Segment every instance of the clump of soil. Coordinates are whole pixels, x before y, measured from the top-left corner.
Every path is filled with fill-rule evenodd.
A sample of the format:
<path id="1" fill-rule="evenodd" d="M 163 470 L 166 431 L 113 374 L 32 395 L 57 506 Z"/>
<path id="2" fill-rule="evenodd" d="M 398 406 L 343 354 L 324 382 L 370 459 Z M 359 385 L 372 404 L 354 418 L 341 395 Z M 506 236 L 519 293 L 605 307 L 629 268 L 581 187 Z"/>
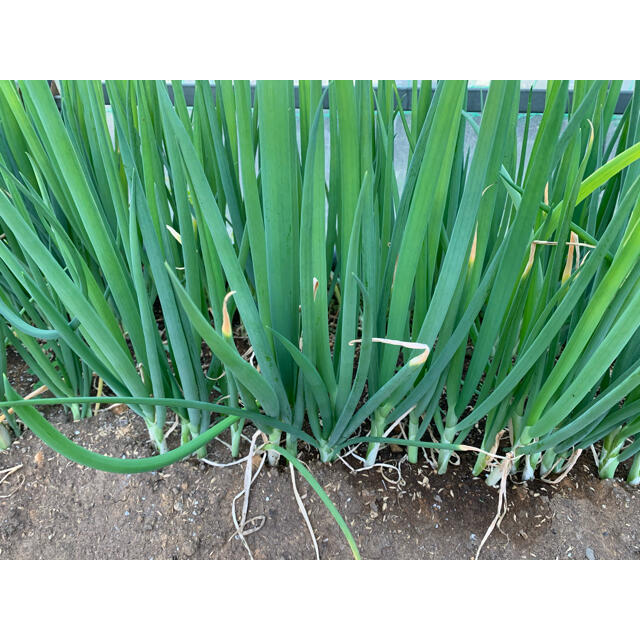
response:
<path id="1" fill-rule="evenodd" d="M 0 455 L 0 470 L 17 468 L 0 485 L 0 559 L 240 559 L 249 557 L 231 521 L 231 501 L 243 488 L 244 464 L 217 469 L 191 458 L 159 472 L 134 475 L 116 475 L 84 468 L 61 457 L 28 432 Z M 497 510 L 497 491 L 471 475 L 473 458 L 464 454 L 458 467 L 451 466 L 446 476 L 438 476 L 423 458 L 418 465 L 401 464 L 402 482 L 395 471 L 384 467 L 352 474 L 341 461 L 328 465 L 309 460 L 310 469 L 349 524 L 364 559 L 472 559 L 485 532 Z M 585 452 L 569 475 L 557 486 L 534 481 L 526 485 L 508 485 L 509 510 L 499 532 L 496 528 L 482 551 L 481 559 L 557 558 L 640 559 L 640 493 L 622 482 L 597 480 L 592 462 Z M 264 527 L 246 538 L 255 559 L 310 559 L 315 556 L 309 532 L 296 505 L 288 466 L 264 467 L 251 489 L 248 518 L 265 515 Z M 67 422 L 61 413 L 56 414 L 58 428 L 75 441 L 95 451 L 109 455 L 142 457 L 154 454 L 143 421 L 126 408 L 101 411 L 96 416 L 77 423 Z M 297 484 L 317 538 L 321 558 L 351 558 L 351 551 L 338 527 L 314 491 L 297 474 Z M 217 441 L 209 446 L 209 458 L 221 462 L 232 461 L 226 447 Z M 389 461 L 397 461 L 403 454 L 388 452 Z"/>

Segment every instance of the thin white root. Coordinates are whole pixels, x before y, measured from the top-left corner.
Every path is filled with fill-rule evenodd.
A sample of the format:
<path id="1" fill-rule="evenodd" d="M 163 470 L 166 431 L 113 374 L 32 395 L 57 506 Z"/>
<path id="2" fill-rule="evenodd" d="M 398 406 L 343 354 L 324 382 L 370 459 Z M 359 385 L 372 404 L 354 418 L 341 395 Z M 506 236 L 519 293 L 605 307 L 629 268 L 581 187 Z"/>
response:
<path id="1" fill-rule="evenodd" d="M 4 483 L 7 479 L 10 476 L 24 466 L 20 464 L 13 467 L 6 469 L 0 471 L 0 473 L 4 473 L 3 477 L 0 480 L 0 485 Z M 24 485 L 25 481 L 25 475 L 20 476 L 20 480 L 18 486 L 13 489 L 9 494 L 0 495 L 0 499 L 6 499 L 12 496 Z"/>
<path id="2" fill-rule="evenodd" d="M 103 413 L 111 411 L 122 407 L 125 406 L 123 403 L 114 403 L 108 405 L 103 408 L 99 409 L 98 413 Z"/>
<path id="3" fill-rule="evenodd" d="M 241 357 L 244 359 L 245 359 L 253 353 L 253 346 L 249 347 L 245 353 L 243 353 Z"/>
<path id="4" fill-rule="evenodd" d="M 221 463 L 204 458 L 199 459 L 199 462 L 202 462 L 210 466 L 218 468 L 222 468 L 229 467 L 244 463 L 248 460 L 249 456 L 244 457 L 239 459 L 228 463 Z"/>
<path id="5" fill-rule="evenodd" d="M 20 476 L 20 482 L 18 486 L 12 491 L 8 494 L 2 495 L 0 495 L 0 499 L 6 499 L 11 497 L 23 486 L 25 482 L 25 478 L 24 476 Z"/>
<path id="6" fill-rule="evenodd" d="M 394 470 L 399 474 L 399 481 L 391 481 L 381 472 L 384 479 L 393 484 L 397 484 L 403 480 L 398 466 L 385 463 L 376 463 L 368 465 L 366 459 L 359 457 L 352 453 L 352 455 L 362 462 L 366 466 L 356 471 L 361 471 L 367 469 L 371 469 L 375 467 L 386 468 L 390 468 Z M 386 438 L 399 426 L 404 438 L 407 439 L 401 423 L 411 411 L 415 410 L 415 405 L 410 408 L 391 424 L 382 435 L 383 438 Z"/>
<path id="7" fill-rule="evenodd" d="M 246 520 L 245 525 L 250 524 L 256 521 L 259 521 L 259 524 L 252 528 L 247 530 L 242 531 L 245 537 L 260 530 L 264 525 L 266 521 L 266 516 L 262 515 L 258 515 L 253 517 Z"/>
<path id="8" fill-rule="evenodd" d="M 481 453 L 486 455 L 493 459 L 505 459 L 509 454 L 505 455 L 501 455 L 496 453 L 491 453 L 491 451 L 487 451 L 480 448 L 468 445 L 460 444 L 459 447 L 459 451 L 469 451 Z"/>
<path id="9" fill-rule="evenodd" d="M 244 497 L 242 513 L 241 527 L 243 530 L 248 510 L 250 488 L 262 465 L 260 465 L 258 470 L 254 476 L 252 476 L 252 461 L 254 453 L 256 441 L 260 434 L 260 432 L 256 431 L 252 438 L 247 459 L 247 464 L 245 470 L 244 483 Z"/>
<path id="10" fill-rule="evenodd" d="M 501 470 L 501 475 L 498 504 L 496 515 L 486 532 L 478 548 L 475 558 L 477 560 L 484 545 L 496 525 L 499 527 L 502 520 L 506 514 L 507 510 L 507 497 L 506 492 L 508 476 L 513 464 L 513 452 L 508 452 L 504 459 L 500 464 Z"/>
<path id="11" fill-rule="evenodd" d="M 397 465 L 386 463 L 377 463 L 367 466 L 366 459 L 356 454 L 355 451 L 361 443 L 352 448 L 343 456 L 338 456 L 338 459 L 342 461 L 352 474 L 371 470 L 375 468 L 380 468 L 383 479 L 389 483 L 394 485 L 398 484 L 402 487 L 403 483 L 402 473 L 400 468 L 402 463 L 407 459 L 406 455 L 399 459 Z M 393 469 L 398 475 L 398 480 L 390 480 L 384 473 L 383 468 Z M 363 464 L 364 466 L 357 468 L 353 467 L 345 458 L 351 456 Z M 382 437 L 386 437 L 397 425 L 395 422 L 385 433 Z"/>
<path id="12" fill-rule="evenodd" d="M 346 458 L 352 456 L 364 464 L 366 462 L 365 458 L 360 457 L 354 453 L 363 443 L 359 443 L 353 447 L 346 453 L 342 456 L 338 455 L 337 458 L 353 473 L 367 469 L 374 468 L 371 466 L 361 469 L 357 469 L 347 462 Z M 403 427 L 402 422 L 406 416 L 416 407 L 414 405 L 394 422 L 383 434 L 383 437 L 387 437 L 396 427 L 399 427 L 404 439 L 408 439 L 406 432 Z M 394 465 L 386 465 L 390 467 L 395 469 Z M 374 464 L 373 466 L 378 466 L 378 464 Z"/>
<path id="13" fill-rule="evenodd" d="M 450 458 L 448 462 L 450 464 L 454 466 L 460 466 L 461 462 L 461 460 L 459 454 L 455 451 L 451 451 Z"/>
<path id="14" fill-rule="evenodd" d="M 397 466 L 391 465 L 386 465 L 394 470 L 398 475 L 398 480 L 394 481 L 385 476 L 383 468 L 381 468 L 380 472 L 384 480 L 385 480 L 390 484 L 396 484 L 400 486 L 404 486 L 406 484 L 403 479 L 401 471 L 401 464 L 407 460 L 409 456 L 405 455 L 398 460 Z"/>
<path id="15" fill-rule="evenodd" d="M 363 463 L 365 459 L 359 456 L 354 453 L 363 443 L 358 443 L 342 456 L 338 455 L 337 458 L 343 462 L 349 469 L 352 473 L 356 473 L 356 469 L 347 462 L 346 458 L 350 456 L 356 457 L 355 458 Z"/>
<path id="16" fill-rule="evenodd" d="M 407 459 L 406 455 L 399 459 L 397 466 L 387 463 L 375 463 L 372 465 L 359 468 L 354 470 L 355 473 L 371 470 L 375 468 L 380 468 L 383 479 L 389 483 L 395 485 L 397 484 L 402 485 L 403 480 L 400 467 L 402 463 Z M 383 469 L 386 468 L 391 469 L 398 474 L 398 480 L 392 480 L 385 476 Z M 359 456 L 352 455 L 357 458 L 359 458 Z M 360 458 L 363 461 L 365 460 Z"/>
<path id="17" fill-rule="evenodd" d="M 432 469 L 436 469 L 437 467 L 432 458 L 431 459 L 427 453 L 427 449 L 423 448 L 422 449 L 423 457 L 427 463 Z"/>
<path id="18" fill-rule="evenodd" d="M 383 437 L 386 438 L 404 419 L 410 413 L 416 408 L 416 404 L 406 411 L 384 432 Z"/>
<path id="19" fill-rule="evenodd" d="M 6 474 L 1 478 L 0 479 L 0 485 L 3 484 L 8 477 L 23 467 L 23 464 L 19 464 L 12 467 L 0 470 L 0 474 Z"/>
<path id="20" fill-rule="evenodd" d="M 488 466 L 495 465 L 494 459 L 504 459 L 507 457 L 496 453 L 500 442 L 504 434 L 505 430 L 504 428 L 497 433 L 493 444 L 490 451 L 468 445 L 460 444 L 460 451 L 467 451 L 481 453 L 491 458 L 487 464 Z"/>
<path id="21" fill-rule="evenodd" d="M 423 447 L 423 453 L 425 458 L 429 464 L 433 469 L 438 469 L 438 463 L 433 449 L 428 449 Z M 427 429 L 432 442 L 437 442 L 432 429 L 430 424 Z"/>
<path id="22" fill-rule="evenodd" d="M 230 444 L 220 437 L 217 437 L 214 439 L 224 445 L 227 449 L 232 450 L 232 448 L 231 444 Z M 240 436 L 242 439 L 248 442 L 251 442 L 251 439 L 244 434 L 245 433 L 241 433 Z"/>
<path id="23" fill-rule="evenodd" d="M 291 461 L 289 464 L 291 475 L 293 490 L 298 507 L 309 531 L 314 548 L 316 557 L 316 560 L 320 560 L 319 549 L 317 544 L 317 540 L 310 521 L 305 507 L 296 485 L 295 476 L 295 470 Z"/>
<path id="24" fill-rule="evenodd" d="M 337 458 L 351 471 L 349 472 L 355 473 L 356 469 L 347 462 L 345 458 L 349 455 L 352 455 L 352 453 L 355 448 L 353 449 L 343 456 L 338 455 Z"/>
<path id="25" fill-rule="evenodd" d="M 350 455 L 360 462 L 364 464 L 366 463 L 366 459 L 356 454 L 352 451 L 348 454 Z M 370 469 L 372 467 L 364 467 L 360 469 L 356 469 L 355 471 L 361 471 L 366 469 Z"/>
<path id="26" fill-rule="evenodd" d="M 178 427 L 179 423 L 179 419 L 177 416 L 172 425 L 164 436 L 165 440 L 166 440 L 173 431 Z"/>
<path id="27" fill-rule="evenodd" d="M 247 521 L 246 517 L 248 511 L 250 488 L 253 483 L 259 474 L 264 464 L 266 456 L 262 455 L 259 467 L 252 476 L 252 462 L 257 439 L 259 435 L 265 436 L 260 431 L 256 431 L 251 440 L 250 446 L 244 478 L 244 489 L 236 495 L 232 502 L 232 517 L 236 530 L 236 534 L 242 542 L 250 557 L 253 561 L 253 556 L 245 537 L 246 536 L 257 531 L 263 526 L 266 519 L 264 516 L 257 516 Z M 235 507 L 237 500 L 244 495 L 244 498 L 240 523 L 238 523 Z M 262 518 L 261 524 L 248 531 L 245 531 L 246 524 Z"/>
<path id="28" fill-rule="evenodd" d="M 219 442 L 223 445 L 229 450 L 231 451 L 232 448 L 231 445 L 221 438 L 220 437 L 216 437 L 215 440 Z"/>
<path id="29" fill-rule="evenodd" d="M 545 474 L 545 476 L 541 478 L 545 483 L 552 484 L 557 484 L 563 480 L 568 474 L 574 466 L 579 458 L 583 451 L 582 449 L 576 449 L 573 453 L 569 458 L 567 462 L 561 471 L 559 476 L 552 480 L 547 480 L 546 477 L 550 474 Z"/>

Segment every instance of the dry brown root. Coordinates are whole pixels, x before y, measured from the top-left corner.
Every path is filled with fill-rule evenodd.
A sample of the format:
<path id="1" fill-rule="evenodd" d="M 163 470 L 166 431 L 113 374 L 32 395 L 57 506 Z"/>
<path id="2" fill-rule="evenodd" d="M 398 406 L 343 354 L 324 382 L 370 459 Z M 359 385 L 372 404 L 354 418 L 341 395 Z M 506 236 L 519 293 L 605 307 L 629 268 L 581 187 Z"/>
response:
<path id="1" fill-rule="evenodd" d="M 314 532 L 305 507 L 296 485 L 295 476 L 295 470 L 293 465 L 290 461 L 289 466 L 291 474 L 292 484 L 295 497 L 298 507 L 309 531 L 315 551 L 316 560 L 320 560 L 319 550 L 316 536 Z"/>
<path id="2" fill-rule="evenodd" d="M 245 537 L 261 529 L 267 519 L 264 515 L 257 516 L 248 520 L 246 518 L 248 510 L 250 490 L 251 486 L 259 474 L 265 462 L 266 456 L 262 455 L 258 468 L 254 474 L 252 473 L 253 459 L 257 439 L 261 434 L 266 443 L 268 441 L 262 432 L 256 431 L 251 440 L 244 478 L 244 489 L 233 498 L 231 511 L 233 523 L 236 529 L 236 534 L 243 544 L 249 555 L 252 560 L 253 556 Z M 244 498 L 240 523 L 238 523 L 235 506 L 237 500 L 244 495 Z M 259 520 L 259 524 L 249 530 L 245 530 L 246 524 L 251 524 Z"/>
<path id="3" fill-rule="evenodd" d="M 568 474 L 574 466 L 583 451 L 582 449 L 576 449 L 573 453 L 569 458 L 561 471 L 559 476 L 552 480 L 548 480 L 546 479 L 551 472 L 548 473 L 541 477 L 542 481 L 549 484 L 557 484 L 563 480 Z"/>
<path id="4" fill-rule="evenodd" d="M 42 385 L 42 386 L 28 394 L 23 398 L 26 400 L 32 399 L 41 395 L 50 389 L 46 385 Z M 9 408 L 6 413 L 10 415 L 14 413 L 14 408 Z M 4 415 L 0 415 L 0 423 L 4 422 L 7 416 Z"/>
<path id="5" fill-rule="evenodd" d="M 486 532 L 478 548 L 475 558 L 477 560 L 485 543 L 495 527 L 499 526 L 507 511 L 507 498 L 506 494 L 507 482 L 509 474 L 513 465 L 513 461 L 514 457 L 512 452 L 508 452 L 502 461 L 499 466 L 501 470 L 498 505 L 496 515 Z"/>
<path id="6" fill-rule="evenodd" d="M 4 474 L 0 479 L 0 486 L 13 474 L 23 467 L 22 463 L 13 467 L 1 470 L 0 469 L 0 474 Z M 0 495 L 0 499 L 5 499 L 9 498 L 17 492 L 21 488 L 25 481 L 25 477 L 21 475 L 19 485 L 12 490 L 8 494 Z"/>

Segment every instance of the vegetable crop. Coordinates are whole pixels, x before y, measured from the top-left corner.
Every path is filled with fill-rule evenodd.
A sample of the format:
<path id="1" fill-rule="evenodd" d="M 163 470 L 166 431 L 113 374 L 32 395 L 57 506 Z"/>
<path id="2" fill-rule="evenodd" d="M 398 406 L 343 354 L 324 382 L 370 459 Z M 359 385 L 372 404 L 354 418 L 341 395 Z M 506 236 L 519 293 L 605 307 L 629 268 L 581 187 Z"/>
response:
<path id="1" fill-rule="evenodd" d="M 526 479 L 561 472 L 579 449 L 598 450 L 600 476 L 609 478 L 629 458 L 628 482 L 640 484 L 640 141 L 640 86 L 621 117 L 614 116 L 621 81 L 575 81 L 570 98 L 568 81 L 548 82 L 544 113 L 519 115 L 520 84 L 516 81 L 492 81 L 480 114 L 466 112 L 467 85 L 464 81 L 413 82 L 410 104 L 403 104 L 395 82 L 339 81 L 323 86 L 320 81 L 225 81 L 197 82 L 191 108 L 181 82 L 106 81 L 110 108 L 106 110 L 101 82 L 62 81 L 59 105 L 45 81 L 0 82 L 0 340 L 20 355 L 54 398 L 21 399 L 7 380 L 5 348 L 0 349 L 0 446 L 20 431 L 16 416 L 54 449 L 84 464 L 123 473 L 155 469 L 191 454 L 204 455 L 207 442 L 228 428 L 235 456 L 249 421 L 268 436 L 270 461 L 275 464 L 283 449 L 293 458 L 304 441 L 327 463 L 354 446 L 362 446 L 366 465 L 374 464 L 384 444 L 406 446 L 409 461 L 415 463 L 420 449 L 435 449 L 439 473 L 446 472 L 452 452 L 467 449 L 472 431 L 477 445 L 474 473 L 499 481 L 494 455 L 513 454 L 512 472 Z M 143 460 L 108 459 L 71 443 L 34 409 L 35 404 L 64 403 L 76 418 L 86 417 L 100 389 L 102 403 L 124 402 L 143 417 L 159 455 Z M 169 451 L 166 439 L 168 409 L 181 424 L 181 446 Z M 407 166 L 397 153 L 401 142 L 408 148 Z"/>

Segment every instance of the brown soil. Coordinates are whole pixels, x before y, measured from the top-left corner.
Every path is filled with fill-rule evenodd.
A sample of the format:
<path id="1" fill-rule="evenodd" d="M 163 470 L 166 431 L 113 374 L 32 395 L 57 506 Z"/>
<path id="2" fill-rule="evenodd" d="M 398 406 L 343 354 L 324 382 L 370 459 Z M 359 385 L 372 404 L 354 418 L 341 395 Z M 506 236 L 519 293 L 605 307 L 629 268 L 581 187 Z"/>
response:
<path id="1" fill-rule="evenodd" d="M 134 475 L 115 475 L 84 468 L 58 455 L 29 432 L 0 455 L 0 471 L 22 465 L 0 484 L 0 559 L 240 559 L 249 557 L 235 530 L 231 515 L 232 500 L 243 488 L 244 465 L 216 469 L 192 458 L 159 472 Z M 423 458 L 415 467 L 403 462 L 401 483 L 396 472 L 389 468 L 352 473 L 339 461 L 331 465 L 321 464 L 304 453 L 310 469 L 349 524 L 364 559 L 471 559 L 497 510 L 497 491 L 471 475 L 473 457 L 465 455 L 445 476 L 438 476 Z M 585 452 L 569 476 L 557 486 L 534 481 L 527 485 L 508 485 L 509 509 L 500 531 L 496 528 L 482 551 L 482 559 L 560 559 L 640 559 L 640 492 L 619 481 L 601 481 L 595 478 L 592 459 Z M 310 559 L 315 557 L 310 536 L 296 504 L 288 467 L 264 468 L 251 489 L 248 517 L 265 516 L 264 527 L 246 538 L 255 559 Z M 46 415 L 69 437 L 94 451 L 117 456 L 145 456 L 153 454 L 142 420 L 127 409 L 106 410 L 75 424 L 58 408 L 49 408 Z M 296 474 L 297 485 L 317 538 L 321 559 L 348 559 L 352 554 L 335 521 L 305 480 Z M 14 362 L 12 379 L 20 393 L 28 393 L 34 382 L 20 363 Z M 218 441 L 209 446 L 209 459 L 229 463 L 229 451 Z M 396 464 L 402 453 L 385 450 L 386 461 Z M 242 498 L 236 504 L 240 515 Z"/>

